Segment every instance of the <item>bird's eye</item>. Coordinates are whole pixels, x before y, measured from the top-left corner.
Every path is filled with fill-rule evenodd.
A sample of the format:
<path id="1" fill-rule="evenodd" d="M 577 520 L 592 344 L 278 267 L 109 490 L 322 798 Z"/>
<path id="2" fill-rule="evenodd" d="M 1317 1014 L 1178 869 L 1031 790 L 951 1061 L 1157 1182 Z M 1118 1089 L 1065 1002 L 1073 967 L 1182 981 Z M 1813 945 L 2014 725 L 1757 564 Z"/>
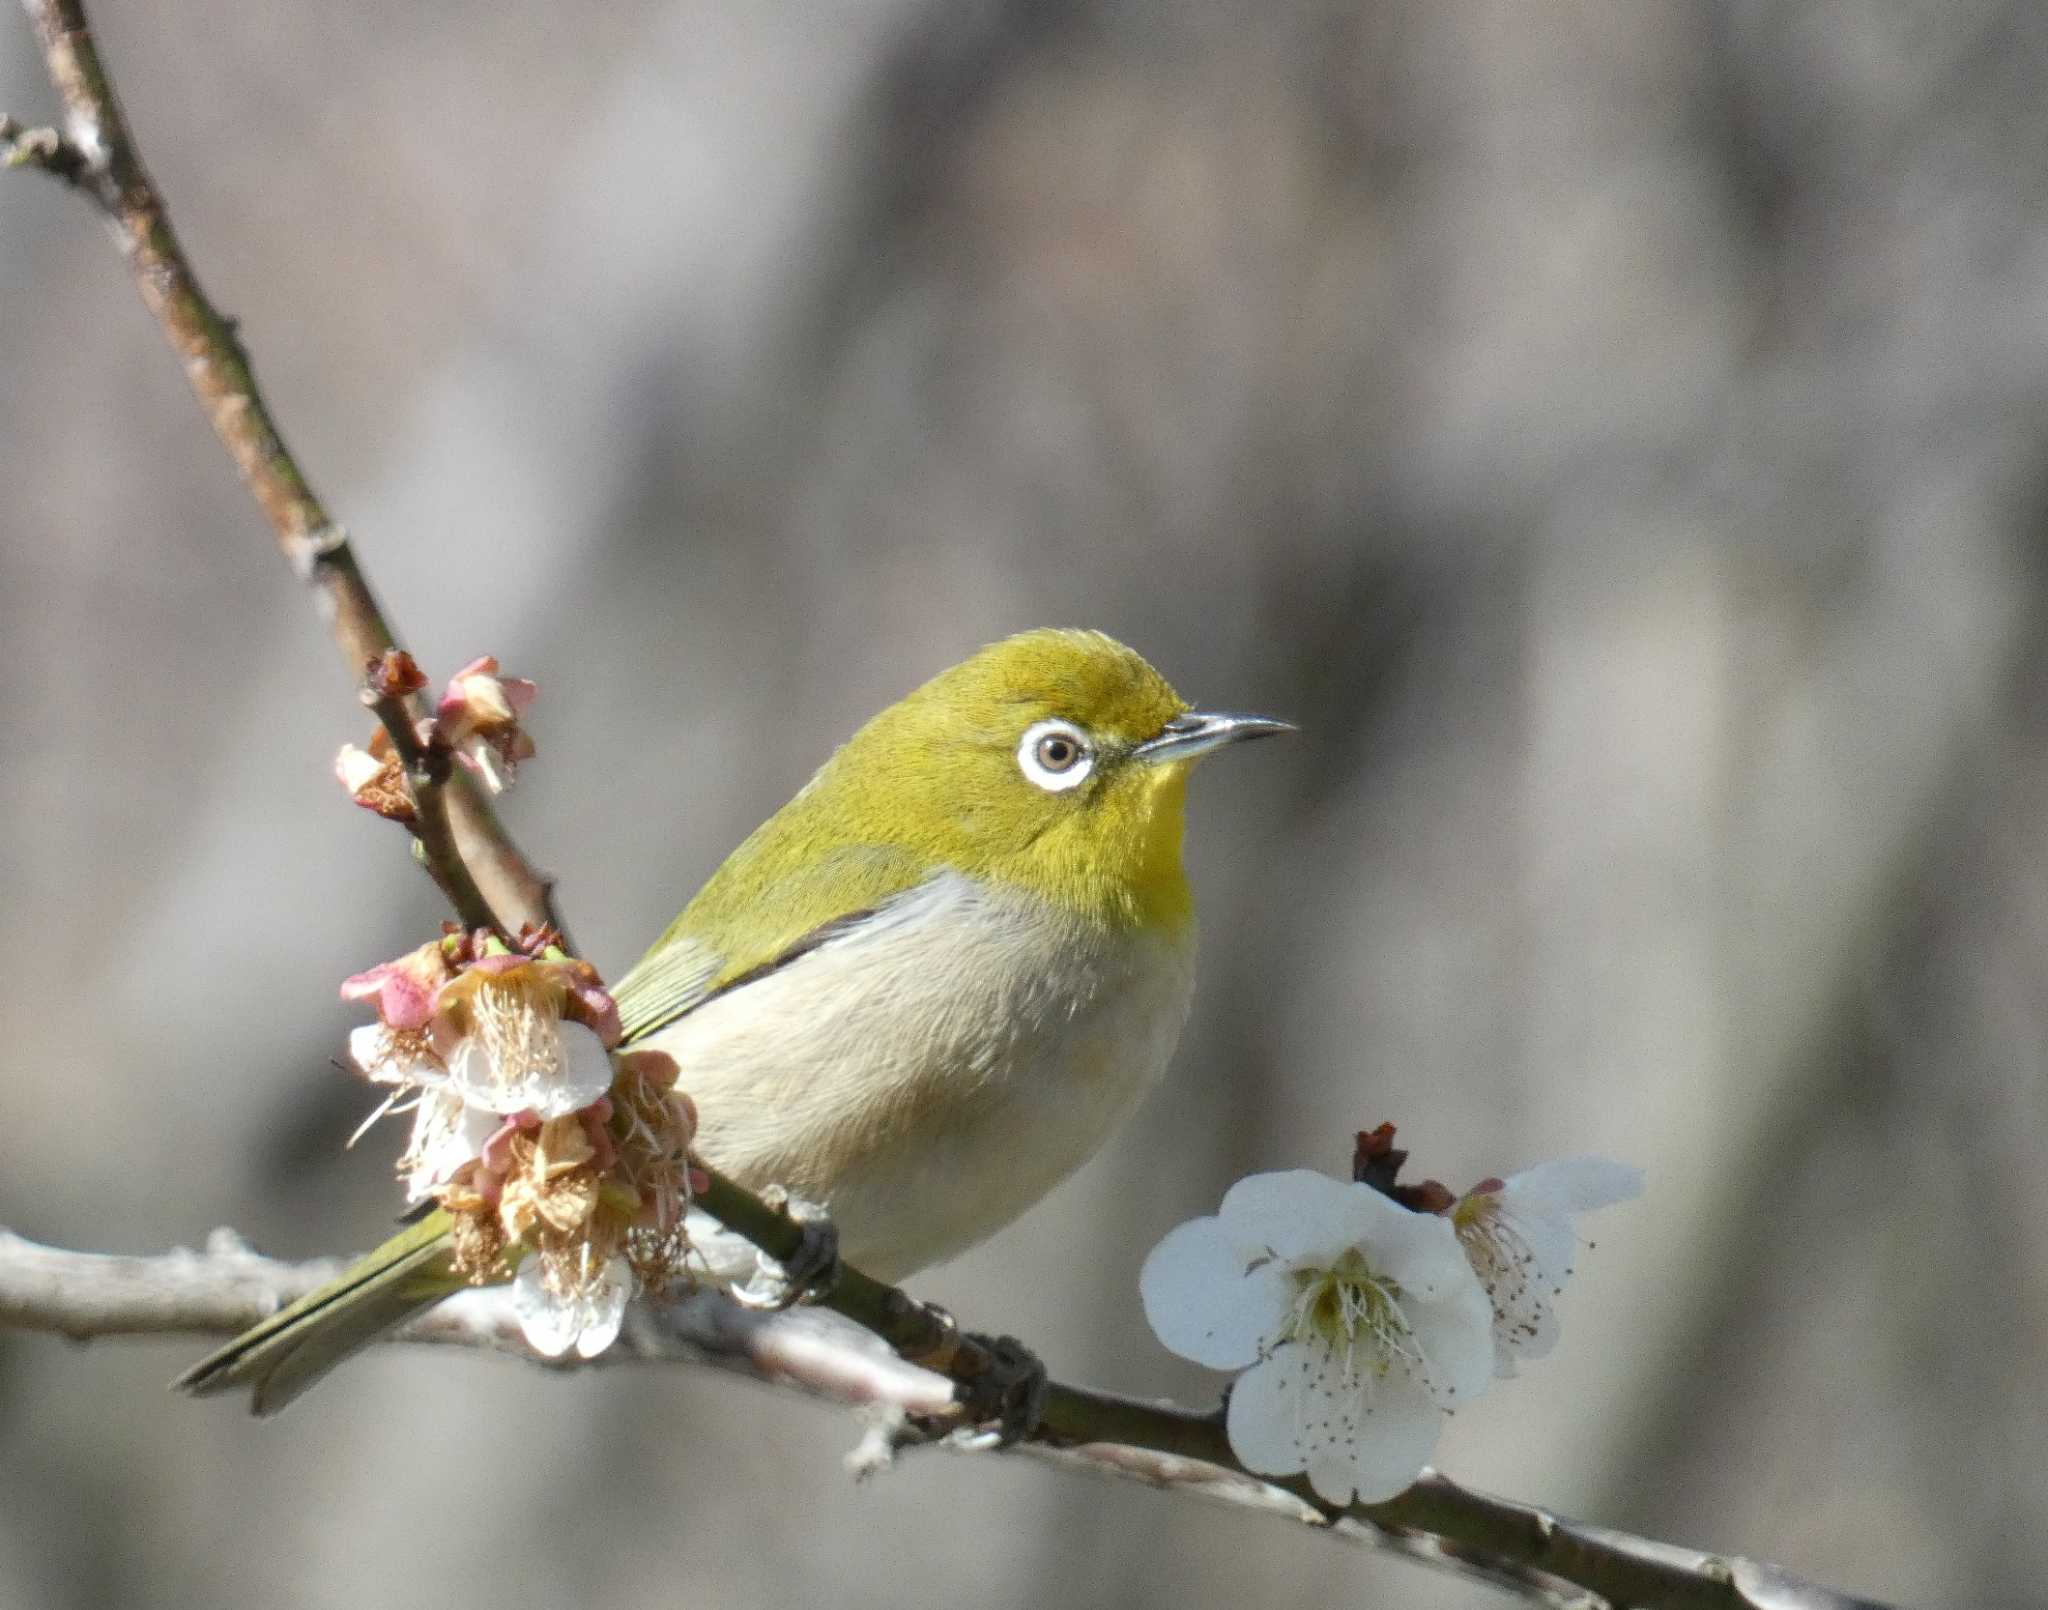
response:
<path id="1" fill-rule="evenodd" d="M 1036 758 L 1043 769 L 1055 772 L 1064 772 L 1080 758 L 1079 746 L 1065 734 L 1053 733 L 1042 737 L 1038 742 L 1035 749 Z"/>
<path id="2" fill-rule="evenodd" d="M 1064 791 L 1077 785 L 1087 777 L 1093 766 L 1093 750 L 1085 734 L 1066 721 L 1048 720 L 1034 724 L 1023 736 L 1017 752 L 1018 763 L 1026 778 L 1048 792 Z"/>

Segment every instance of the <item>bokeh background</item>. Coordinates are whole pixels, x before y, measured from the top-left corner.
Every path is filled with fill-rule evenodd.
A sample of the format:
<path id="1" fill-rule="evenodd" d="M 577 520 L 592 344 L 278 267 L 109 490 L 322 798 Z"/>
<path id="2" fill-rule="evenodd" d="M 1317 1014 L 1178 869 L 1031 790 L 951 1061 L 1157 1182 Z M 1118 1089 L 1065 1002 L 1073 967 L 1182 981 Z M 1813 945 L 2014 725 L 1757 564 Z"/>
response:
<path id="1" fill-rule="evenodd" d="M 99 30 L 188 243 L 415 649 L 440 672 L 485 649 L 541 681 L 540 748 L 509 809 L 595 959 L 620 970 L 728 849 L 868 713 L 986 639 L 1032 623 L 1094 623 L 1136 644 L 1194 697 L 1295 716 L 1305 736 L 1214 762 L 1195 790 L 1190 856 L 1207 927 L 1200 1001 L 1174 1073 L 1124 1136 L 1037 1212 L 918 1288 L 1091 1383 L 1203 1400 L 1216 1383 L 1156 1347 L 1134 1299 L 1144 1249 L 1254 1168 L 1344 1165 L 1351 1130 L 1386 1118 L 1452 1183 L 1585 1149 L 1641 1163 L 1648 1198 L 1595 1224 L 1559 1355 L 1451 1424 L 1441 1462 L 1469 1482 L 1909 1603 L 2029 1604 L 2048 1578 L 2048 1171 L 2042 1170 L 2048 875 L 2048 13 L 2022 0 L 1585 0 L 647 0 L 278 6 L 101 0 Z M 280 1254 L 348 1251 L 384 1233 L 395 1133 L 339 1150 L 369 1095 L 332 1066 L 349 1023 L 334 982 L 431 931 L 441 912 L 386 828 L 342 803 L 326 768 L 356 720 L 344 677 L 92 218 L 52 184 L 0 182 L 0 788 L 0 1224 L 77 1247 L 152 1251 L 232 1222 Z M 924 1459 L 859 1489 L 839 1469 L 856 1429 L 842 1414 L 690 1372 L 557 1378 L 470 1358 L 384 1353 L 268 1425 L 162 1390 L 192 1345 L 0 1339 L 0 1602 L 19 1610 L 160 1606 L 1383 1603 L 1490 1606 L 1497 1596 L 1259 1521 L 1011 1461 Z M 24 22 L 0 14 L 0 105 L 32 122 L 52 109 Z"/>

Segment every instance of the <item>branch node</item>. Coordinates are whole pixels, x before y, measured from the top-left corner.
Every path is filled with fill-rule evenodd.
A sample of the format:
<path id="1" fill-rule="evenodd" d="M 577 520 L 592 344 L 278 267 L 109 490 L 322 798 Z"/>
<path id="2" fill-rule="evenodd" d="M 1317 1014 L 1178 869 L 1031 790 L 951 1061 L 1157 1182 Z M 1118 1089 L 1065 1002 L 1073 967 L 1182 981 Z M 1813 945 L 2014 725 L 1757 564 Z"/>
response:
<path id="1" fill-rule="evenodd" d="M 289 534 L 280 538 L 280 545 L 295 577 L 303 584 L 313 581 L 323 563 L 347 546 L 348 540 L 346 529 L 338 524 L 326 524 L 305 533 Z"/>
<path id="2" fill-rule="evenodd" d="M 253 1245 L 232 1227 L 222 1226 L 216 1228 L 208 1234 L 205 1244 L 205 1255 L 215 1258 L 253 1257 L 258 1255 Z"/>
<path id="3" fill-rule="evenodd" d="M 85 150 L 54 127 L 46 126 L 25 128 L 11 117 L 0 116 L 0 167 L 37 169 L 100 200 L 91 181 L 99 175 Z"/>

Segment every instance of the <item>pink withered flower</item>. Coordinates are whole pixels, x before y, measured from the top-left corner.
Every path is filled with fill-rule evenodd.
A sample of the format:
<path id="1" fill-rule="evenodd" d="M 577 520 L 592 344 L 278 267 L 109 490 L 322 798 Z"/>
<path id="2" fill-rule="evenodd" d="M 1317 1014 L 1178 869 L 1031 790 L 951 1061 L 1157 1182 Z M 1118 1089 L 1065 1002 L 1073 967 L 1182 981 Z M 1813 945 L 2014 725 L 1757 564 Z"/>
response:
<path id="1" fill-rule="evenodd" d="M 351 1033 L 350 1055 L 366 1076 L 393 1089 L 372 1119 L 395 1108 L 413 1113 L 413 1132 L 398 1167 L 413 1202 L 435 1201 L 452 1216 L 456 1269 L 473 1280 L 515 1277 L 515 1307 L 531 1344 L 544 1353 L 595 1356 L 613 1341 L 632 1291 L 662 1292 L 683 1274 L 689 1246 L 683 1221 L 702 1176 L 688 1158 L 697 1127 L 694 1105 L 676 1089 L 674 1059 L 653 1051 L 613 1052 L 622 1034 L 616 1006 L 590 965 L 562 953 L 551 930 L 536 930 L 511 949 L 487 933 L 455 933 L 345 981 L 344 997 L 375 1004 L 380 1019 Z"/>
<path id="2" fill-rule="evenodd" d="M 409 823 L 415 820 L 416 810 L 404 770 L 387 735 L 379 728 L 367 749 L 347 743 L 337 752 L 333 773 L 356 805 L 391 820 Z"/>
<path id="3" fill-rule="evenodd" d="M 455 976 L 449 940 L 434 940 L 396 959 L 345 979 L 340 989 L 343 1000 L 374 1002 L 382 1026 L 408 1032 L 424 1031 L 432 1015 L 440 987 Z"/>
<path id="4" fill-rule="evenodd" d="M 373 1118 L 396 1108 L 414 1112 L 413 1135 L 399 1166 L 413 1201 L 427 1198 L 476 1152 L 503 1118 L 524 1112 L 552 1119 L 588 1106 L 605 1095 L 614 1077 L 607 1051 L 619 1038 L 618 1010 L 589 965 L 554 952 L 531 956 L 496 948 L 461 965 L 475 944 L 463 936 L 452 935 L 345 981 L 342 993 L 348 999 L 376 1002 L 380 1020 L 350 1033 L 350 1057 L 365 1076 L 393 1090 Z"/>
<path id="5" fill-rule="evenodd" d="M 610 1095 L 574 1113 L 542 1121 L 529 1112 L 506 1119 L 437 1194 L 453 1217 L 457 1269 L 477 1280 L 516 1271 L 515 1310 L 530 1344 L 547 1356 L 597 1356 L 617 1335 L 626 1300 L 636 1289 L 660 1295 L 682 1274 L 689 1245 L 683 1225 L 697 1177 L 687 1157 L 695 1132 L 695 1107 L 672 1090 L 675 1062 L 657 1053 L 628 1053 L 618 1058 L 619 1076 Z"/>
<path id="6" fill-rule="evenodd" d="M 502 676 L 496 656 L 485 655 L 469 663 L 453 676 L 435 711 L 438 734 L 493 795 L 503 790 L 513 779 L 518 762 L 532 757 L 536 747 L 520 725 L 523 714 L 537 696 L 537 686 L 530 680 Z"/>

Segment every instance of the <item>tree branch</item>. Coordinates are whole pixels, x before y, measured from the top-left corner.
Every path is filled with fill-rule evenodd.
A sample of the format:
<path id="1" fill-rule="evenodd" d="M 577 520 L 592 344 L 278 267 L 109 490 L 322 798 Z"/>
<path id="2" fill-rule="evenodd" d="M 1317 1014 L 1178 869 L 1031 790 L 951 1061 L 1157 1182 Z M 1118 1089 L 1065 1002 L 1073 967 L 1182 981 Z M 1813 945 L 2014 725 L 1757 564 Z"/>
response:
<path id="1" fill-rule="evenodd" d="M 444 741 L 422 742 L 411 699 L 386 669 L 397 658 L 407 670 L 414 670 L 410 656 L 395 648 L 369 667 L 362 697 L 365 706 L 376 716 L 403 771 L 415 814 L 411 823 L 419 859 L 448 900 L 466 930 L 502 928 L 491 904 L 478 886 L 456 840 L 448 811 L 447 786 L 457 773 L 453 755 Z"/>
<path id="2" fill-rule="evenodd" d="M 1265 1482 L 1236 1466 L 1216 1416 L 1055 1383 L 1047 1428 L 1018 1451 L 1052 1464 L 1254 1511 L 1471 1576 L 1560 1607 L 1598 1602 L 1689 1610 L 1883 1610 L 1752 1561 L 1713 1556 L 1563 1519 L 1537 1507 L 1474 1492 L 1432 1472 L 1394 1502 L 1331 1514 L 1302 1490 Z M 231 1231 L 216 1231 L 205 1251 L 125 1256 L 65 1251 L 0 1231 L 0 1326 L 54 1333 L 79 1341 L 115 1336 L 237 1334 L 333 1276 L 340 1266 L 330 1261 L 294 1264 L 262 1257 Z M 861 1464 L 869 1470 L 927 1439 L 905 1420 L 944 1422 L 956 1414 L 951 1382 L 904 1360 L 882 1339 L 810 1309 L 755 1313 L 704 1290 L 666 1304 L 636 1304 L 620 1339 L 596 1364 L 653 1363 L 709 1366 L 834 1403 L 887 1410 L 892 1427 L 870 1443 Z M 526 1344 L 506 1287 L 461 1292 L 404 1327 L 392 1340 L 472 1348 L 560 1368 L 591 1366 L 544 1360 Z M 855 1275 L 854 1288 L 896 1307 L 930 1311 L 892 1287 Z M 987 1445 L 948 1437 L 940 1445 L 956 1452 L 984 1452 Z"/>
<path id="3" fill-rule="evenodd" d="M 203 291 L 172 226 L 167 207 L 146 170 L 88 27 L 82 0 L 22 0 L 37 33 L 50 78 L 65 108 L 65 130 L 23 130 L 11 119 L 0 120 L 0 144 L 7 165 L 39 167 L 90 197 L 110 222 L 143 301 L 180 359 L 193 393 L 274 532 L 280 551 L 298 578 L 309 587 L 353 681 L 397 643 L 343 529 L 330 517 L 271 418 L 232 320 L 221 314 Z M 492 924 L 510 938 L 526 925 L 561 925 L 554 914 L 550 882 L 526 863 L 474 782 L 459 772 L 443 780 L 451 841 L 494 915 Z M 445 889 L 452 872 L 442 865 L 435 874 Z"/>

